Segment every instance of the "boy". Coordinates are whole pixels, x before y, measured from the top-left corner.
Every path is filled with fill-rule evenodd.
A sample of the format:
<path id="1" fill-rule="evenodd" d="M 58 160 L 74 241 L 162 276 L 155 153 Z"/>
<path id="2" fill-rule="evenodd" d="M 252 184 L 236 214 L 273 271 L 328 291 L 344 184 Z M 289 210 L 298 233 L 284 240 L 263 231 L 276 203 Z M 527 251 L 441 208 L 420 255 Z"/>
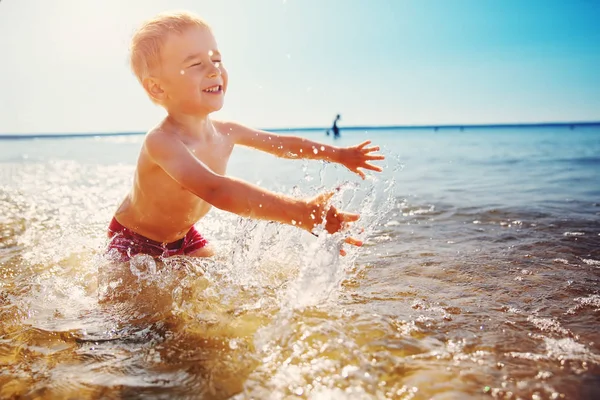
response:
<path id="1" fill-rule="evenodd" d="M 380 167 L 372 165 L 368 161 L 385 159 L 382 155 L 373 154 L 379 147 L 366 147 L 370 142 L 346 148 L 333 147 L 297 137 L 280 135 L 252 129 L 236 123 L 214 121 L 208 115 L 222 108 L 227 87 L 228 79 L 215 39 L 208 25 L 197 16 L 183 12 L 162 14 L 147 22 L 134 34 L 131 45 L 131 67 L 152 101 L 166 109 L 168 116 L 147 134 L 139 156 L 132 189 L 121 204 L 109 226 L 109 249 L 115 249 L 124 261 L 137 254 L 148 254 L 154 257 L 180 255 L 198 257 L 211 256 L 215 252 L 193 226 L 214 206 L 242 216 L 294 225 L 310 232 L 324 222 L 325 229 L 330 233 L 338 232 L 360 216 L 339 210 L 327 204 L 333 193 L 323 193 L 311 199 L 298 199 L 268 191 L 243 181 L 225 176 L 227 163 L 234 146 L 238 144 L 255 148 L 281 157 L 318 159 L 341 163 L 364 179 L 365 175 L 359 168 L 381 171 Z M 361 241 L 347 237 L 346 243 L 361 246 Z"/>

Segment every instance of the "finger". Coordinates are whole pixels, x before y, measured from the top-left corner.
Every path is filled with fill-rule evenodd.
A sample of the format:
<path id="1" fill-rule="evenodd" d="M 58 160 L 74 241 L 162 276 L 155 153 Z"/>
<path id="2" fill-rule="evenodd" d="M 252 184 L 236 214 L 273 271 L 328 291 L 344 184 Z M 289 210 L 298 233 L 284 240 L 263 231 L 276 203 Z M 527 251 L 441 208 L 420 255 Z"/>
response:
<path id="1" fill-rule="evenodd" d="M 385 156 L 383 155 L 365 155 L 364 158 L 368 160 L 384 160 L 385 158 Z"/>
<path id="2" fill-rule="evenodd" d="M 382 167 L 373 165 L 368 163 L 364 163 L 363 167 L 361 168 L 368 169 L 373 171 L 382 172 L 383 170 L 383 168 Z"/>
<path id="3" fill-rule="evenodd" d="M 349 237 L 344 240 L 345 243 L 353 245 L 359 247 L 363 245 L 363 242 L 360 240 L 350 237 Z"/>
<path id="4" fill-rule="evenodd" d="M 357 146 L 358 148 L 362 150 L 364 147 L 371 143 L 371 140 L 367 140 L 363 142 Z"/>
<path id="5" fill-rule="evenodd" d="M 364 180 L 366 177 L 366 176 L 363 171 L 357 169 L 355 172 Z"/>
<path id="6" fill-rule="evenodd" d="M 329 215 L 333 214 L 333 216 L 337 218 L 338 214 L 338 211 L 336 207 L 331 205 L 327 211 L 328 216 Z"/>
<path id="7" fill-rule="evenodd" d="M 341 222 L 352 222 L 356 221 L 360 218 L 360 214 L 343 212 L 339 212 L 337 215 Z"/>
<path id="8" fill-rule="evenodd" d="M 376 151 L 379 151 L 380 149 L 380 147 L 378 146 L 374 146 L 372 147 L 364 148 L 360 149 L 365 153 Z"/>
<path id="9" fill-rule="evenodd" d="M 326 203 L 333 197 L 334 193 L 333 191 L 331 192 L 329 192 L 323 193 L 318 196 L 317 197 L 317 203 L 321 204 Z"/>
<path id="10" fill-rule="evenodd" d="M 340 250 L 339 252 L 341 256 L 346 256 L 347 253 L 346 252 L 344 249 L 340 249 Z"/>

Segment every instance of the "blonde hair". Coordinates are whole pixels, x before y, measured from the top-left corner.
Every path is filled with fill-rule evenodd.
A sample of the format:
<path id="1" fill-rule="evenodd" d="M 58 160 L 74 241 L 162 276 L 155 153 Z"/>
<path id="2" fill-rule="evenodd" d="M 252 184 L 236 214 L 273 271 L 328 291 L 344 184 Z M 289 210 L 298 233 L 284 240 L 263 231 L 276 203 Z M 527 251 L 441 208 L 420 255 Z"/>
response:
<path id="1" fill-rule="evenodd" d="M 210 29 L 210 26 L 200 17 L 191 13 L 183 11 L 175 11 L 158 14 L 151 19 L 144 22 L 136 31 L 131 39 L 130 50 L 130 65 L 133 72 L 141 83 L 144 79 L 150 75 L 150 71 L 160 64 L 160 52 L 169 33 L 175 33 L 180 34 L 190 27 L 202 27 Z"/>

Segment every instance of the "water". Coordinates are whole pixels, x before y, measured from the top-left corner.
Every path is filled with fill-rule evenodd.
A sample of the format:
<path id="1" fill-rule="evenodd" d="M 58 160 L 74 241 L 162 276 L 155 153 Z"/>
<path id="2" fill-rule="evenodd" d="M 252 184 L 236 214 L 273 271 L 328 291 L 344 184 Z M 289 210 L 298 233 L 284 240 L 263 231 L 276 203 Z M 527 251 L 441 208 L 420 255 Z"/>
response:
<path id="1" fill-rule="evenodd" d="M 130 182 L 142 136 L 0 141 L 0 398 L 45 398 L 424 399 L 526 398 L 531 399 L 591 399 L 600 397 L 600 127 L 538 128 L 344 131 L 337 145 L 353 145 L 368 138 L 383 148 L 385 171 L 362 181 L 340 166 L 316 162 L 281 160 L 255 151 L 235 149 L 228 173 L 287 194 L 310 195 L 341 184 L 335 203 L 363 215 L 352 231 L 367 242 L 362 249 L 350 249 L 347 258 L 338 257 L 340 237 L 314 237 L 292 227 L 246 220 L 214 209 L 197 227 L 217 246 L 218 255 L 212 260 L 172 259 L 157 263 L 142 257 L 127 265 L 116 265 L 102 256 L 106 226 Z M 308 137 L 332 142 L 323 132 L 299 132 Z"/>

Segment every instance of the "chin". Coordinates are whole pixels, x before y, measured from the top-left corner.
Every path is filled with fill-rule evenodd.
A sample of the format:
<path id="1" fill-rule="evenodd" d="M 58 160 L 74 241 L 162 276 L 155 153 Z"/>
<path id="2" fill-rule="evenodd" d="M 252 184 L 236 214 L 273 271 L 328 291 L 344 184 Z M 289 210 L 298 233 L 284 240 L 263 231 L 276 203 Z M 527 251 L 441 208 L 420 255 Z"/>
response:
<path id="1" fill-rule="evenodd" d="M 217 104 L 211 104 L 206 106 L 205 109 L 210 113 L 219 111 L 223 108 L 224 104 L 224 102 L 221 102 Z"/>
<path id="2" fill-rule="evenodd" d="M 215 103 L 209 104 L 204 103 L 200 105 L 196 105 L 188 108 L 189 112 L 189 114 L 198 115 L 207 115 L 214 112 L 220 111 L 223 107 L 223 102 L 217 103 L 216 101 Z"/>

